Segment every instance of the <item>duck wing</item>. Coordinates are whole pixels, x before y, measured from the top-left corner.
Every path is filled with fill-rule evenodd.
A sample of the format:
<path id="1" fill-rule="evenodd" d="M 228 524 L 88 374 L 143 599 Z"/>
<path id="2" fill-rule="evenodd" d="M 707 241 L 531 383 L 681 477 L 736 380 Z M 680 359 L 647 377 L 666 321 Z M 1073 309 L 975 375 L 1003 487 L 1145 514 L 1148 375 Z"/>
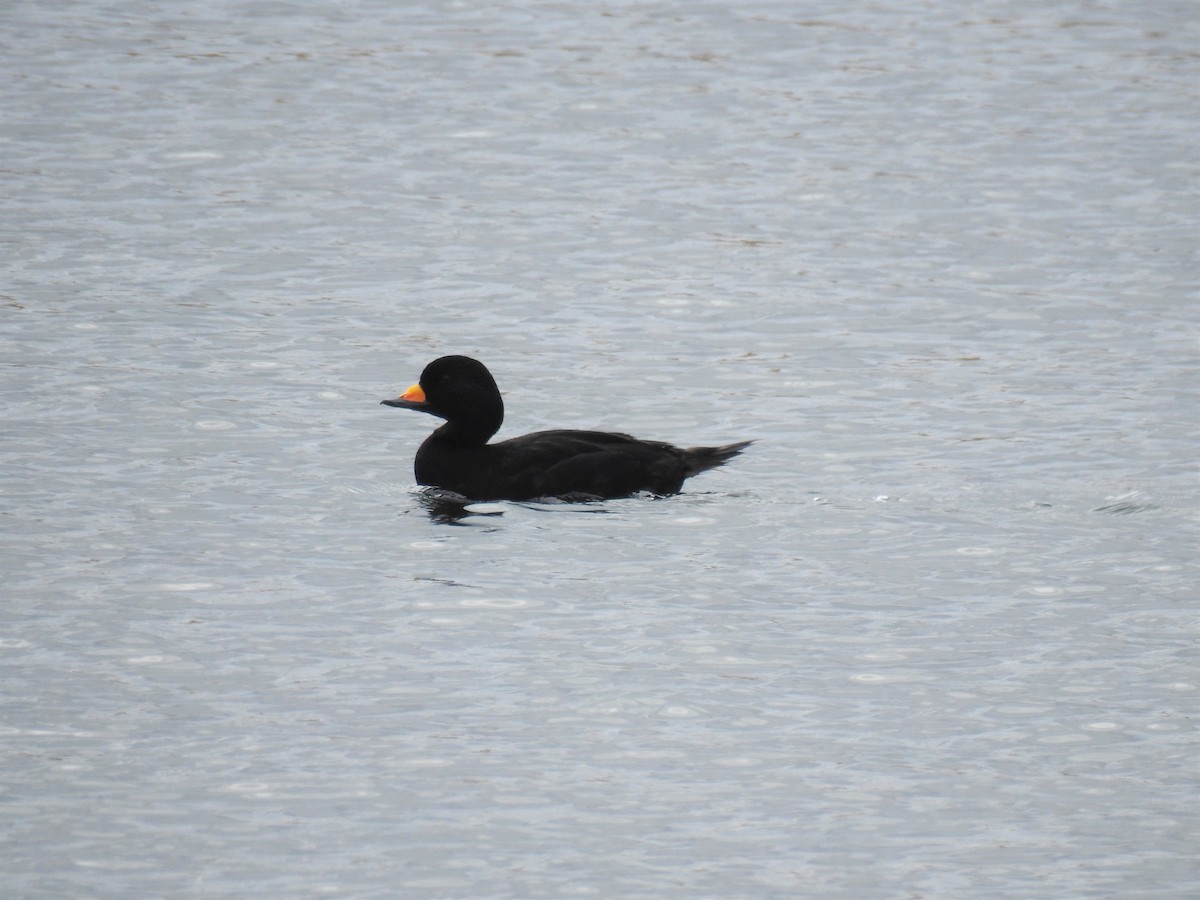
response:
<path id="1" fill-rule="evenodd" d="M 617 498 L 644 491 L 660 494 L 671 494 L 680 491 L 685 477 L 723 462 L 728 456 L 716 461 L 695 457 L 696 451 L 685 450 L 666 443 L 642 440 L 620 433 L 571 430 L 554 430 L 534 433 L 494 444 L 489 448 L 496 463 L 495 474 L 498 486 L 515 499 L 530 499 L 538 497 L 574 497 Z"/>

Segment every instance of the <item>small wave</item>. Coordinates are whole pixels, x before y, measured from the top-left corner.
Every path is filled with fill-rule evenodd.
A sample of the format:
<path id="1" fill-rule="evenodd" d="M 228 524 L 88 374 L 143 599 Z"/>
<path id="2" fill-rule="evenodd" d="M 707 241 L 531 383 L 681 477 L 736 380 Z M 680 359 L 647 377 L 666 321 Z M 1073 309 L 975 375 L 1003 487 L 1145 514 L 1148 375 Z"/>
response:
<path id="1" fill-rule="evenodd" d="M 1111 502 L 1095 508 L 1091 511 L 1114 515 L 1128 515 L 1150 511 L 1158 509 L 1158 506 L 1145 500 L 1133 493 L 1114 498 Z"/>

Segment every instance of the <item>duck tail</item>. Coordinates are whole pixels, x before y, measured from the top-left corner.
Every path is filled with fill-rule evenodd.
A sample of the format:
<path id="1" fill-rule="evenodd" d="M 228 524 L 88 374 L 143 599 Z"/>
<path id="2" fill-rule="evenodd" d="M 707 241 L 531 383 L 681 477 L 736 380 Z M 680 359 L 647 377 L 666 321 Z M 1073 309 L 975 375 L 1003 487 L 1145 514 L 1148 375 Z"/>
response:
<path id="1" fill-rule="evenodd" d="M 723 465 L 753 443 L 753 441 L 748 440 L 717 447 L 695 447 L 684 450 L 687 467 L 687 477 Z"/>

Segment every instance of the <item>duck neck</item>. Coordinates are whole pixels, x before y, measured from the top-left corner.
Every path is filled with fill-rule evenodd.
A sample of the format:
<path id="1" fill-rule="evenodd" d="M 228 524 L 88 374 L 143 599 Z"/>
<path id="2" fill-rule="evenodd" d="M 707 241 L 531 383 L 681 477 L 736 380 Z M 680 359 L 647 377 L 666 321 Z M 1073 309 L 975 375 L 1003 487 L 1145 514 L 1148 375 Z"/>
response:
<path id="1" fill-rule="evenodd" d="M 462 446 L 472 447 L 485 445 L 499 429 L 503 421 L 503 407 L 493 413 L 473 416 L 470 420 L 447 421 L 434 432 L 434 436 L 440 441 Z"/>

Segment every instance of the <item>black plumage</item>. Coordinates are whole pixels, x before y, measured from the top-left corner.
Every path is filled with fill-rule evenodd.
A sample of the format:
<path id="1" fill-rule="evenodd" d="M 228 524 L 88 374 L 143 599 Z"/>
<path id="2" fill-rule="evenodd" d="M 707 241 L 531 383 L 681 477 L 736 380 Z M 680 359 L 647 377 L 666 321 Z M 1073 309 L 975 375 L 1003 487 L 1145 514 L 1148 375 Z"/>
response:
<path id="1" fill-rule="evenodd" d="M 452 491 L 474 500 L 524 500 L 553 497 L 579 500 L 623 498 L 642 491 L 663 495 L 678 493 L 687 478 L 727 462 L 753 442 L 745 441 L 717 447 L 680 448 L 666 443 L 641 440 L 625 434 L 575 430 L 545 430 L 489 444 L 504 420 L 504 405 L 493 376 L 481 362 L 465 356 L 445 356 L 425 367 L 420 380 L 397 399 L 381 401 L 385 405 L 425 412 L 447 420 L 424 441 L 415 456 L 415 475 L 418 483 Z"/>

